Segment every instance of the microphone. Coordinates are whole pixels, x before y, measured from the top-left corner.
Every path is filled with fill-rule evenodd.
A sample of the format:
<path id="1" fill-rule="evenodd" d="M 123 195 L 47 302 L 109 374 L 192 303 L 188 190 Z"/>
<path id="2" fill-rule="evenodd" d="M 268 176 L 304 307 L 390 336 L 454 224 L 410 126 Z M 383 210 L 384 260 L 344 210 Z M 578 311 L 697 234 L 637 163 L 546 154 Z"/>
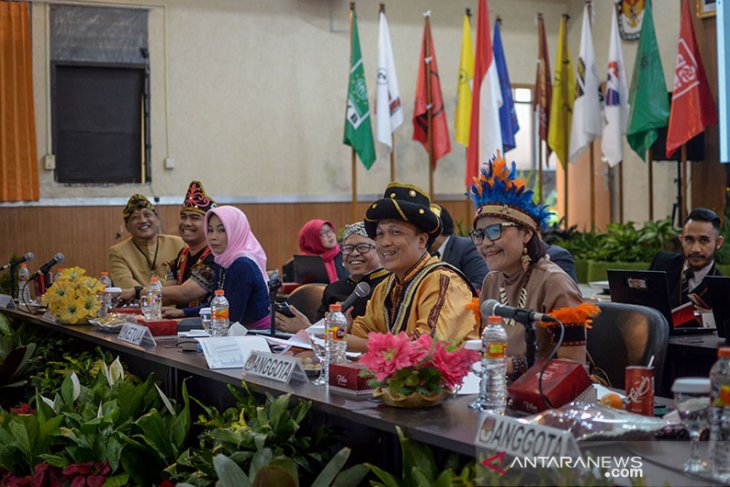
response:
<path id="1" fill-rule="evenodd" d="M 31 276 L 30 280 L 34 279 L 41 275 L 48 273 L 52 267 L 64 261 L 64 253 L 58 252 L 51 260 L 42 265 L 38 271 Z"/>
<path id="2" fill-rule="evenodd" d="M 15 260 L 12 260 L 8 263 L 0 267 L 0 271 L 2 271 L 12 267 L 14 267 L 22 263 L 32 261 L 34 258 L 34 254 L 31 252 L 29 252 Z"/>
<path id="3" fill-rule="evenodd" d="M 549 315 L 527 309 L 508 306 L 504 305 L 493 299 L 489 299 L 482 304 L 480 310 L 483 316 L 495 315 L 504 318 L 512 319 L 523 324 L 529 325 L 534 322 L 551 322 L 556 323 L 559 321 Z"/>
<path id="4" fill-rule="evenodd" d="M 367 297 L 370 292 L 371 288 L 369 284 L 365 282 L 361 282 L 357 284 L 354 290 L 341 304 L 341 308 L 342 312 L 344 312 L 353 305 L 358 298 L 362 298 Z"/>

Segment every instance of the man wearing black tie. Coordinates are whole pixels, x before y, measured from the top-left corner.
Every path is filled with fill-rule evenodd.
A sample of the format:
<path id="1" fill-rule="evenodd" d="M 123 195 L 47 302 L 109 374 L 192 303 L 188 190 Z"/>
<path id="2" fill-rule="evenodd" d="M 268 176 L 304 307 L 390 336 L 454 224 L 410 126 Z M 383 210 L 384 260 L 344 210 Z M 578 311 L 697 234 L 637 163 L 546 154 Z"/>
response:
<path id="1" fill-rule="evenodd" d="M 705 277 L 722 275 L 716 267 L 715 262 L 715 254 L 722 244 L 724 239 L 720 234 L 720 219 L 714 211 L 704 208 L 696 208 L 690 213 L 685 221 L 680 238 L 682 249 L 682 254 L 667 252 L 659 252 L 654 258 L 649 270 L 666 271 L 668 280 L 670 293 L 670 305 L 674 308 L 689 301 L 691 295 L 696 304 L 704 304 L 711 308 Z"/>

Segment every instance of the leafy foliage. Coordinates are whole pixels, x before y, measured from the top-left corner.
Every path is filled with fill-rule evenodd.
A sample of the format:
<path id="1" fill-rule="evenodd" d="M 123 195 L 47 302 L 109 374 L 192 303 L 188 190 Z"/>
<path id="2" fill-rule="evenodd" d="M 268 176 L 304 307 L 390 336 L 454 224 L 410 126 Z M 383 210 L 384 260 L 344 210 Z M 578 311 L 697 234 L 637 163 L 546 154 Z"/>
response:
<path id="1" fill-rule="evenodd" d="M 444 465 L 438 465 L 430 448 L 427 445 L 407 439 L 398 425 L 396 428 L 401 447 L 402 463 L 402 472 L 400 478 L 374 465 L 368 463 L 364 465 L 378 477 L 379 481 L 371 481 L 371 485 L 386 487 L 418 487 L 475 486 L 475 465 L 473 461 L 469 461 L 459 470 L 459 455 L 453 454 L 447 459 Z"/>
<path id="2" fill-rule="evenodd" d="M 199 402 L 205 413 L 199 420 L 198 424 L 213 427 L 201 433 L 199 447 L 188 449 L 179 456 L 176 463 L 167 468 L 173 481 L 184 481 L 197 486 L 213 486 L 218 475 L 215 468 L 214 456 L 222 454 L 239 466 L 242 472 L 250 472 L 253 465 L 262 460 L 257 454 L 265 449 L 271 451 L 271 458 L 285 458 L 295 466 L 297 471 L 306 478 L 311 477 L 322 465 L 326 459 L 328 448 L 325 432 L 320 428 L 312 428 L 306 421 L 311 408 L 311 402 L 301 400 L 291 407 L 291 394 L 275 397 L 267 394 L 265 403 L 261 405 L 254 402 L 248 390 L 246 395 L 237 394 L 238 405 L 222 414 Z"/>
<path id="3" fill-rule="evenodd" d="M 576 259 L 592 260 L 612 262 L 650 262 L 656 253 L 662 250 L 668 250 L 672 248 L 679 231 L 672 224 L 671 217 L 663 220 L 645 222 L 641 228 L 637 228 L 636 223 L 630 222 L 623 224 L 612 223 L 607 226 L 606 232 L 582 232 L 567 230 L 554 242 L 570 251 Z"/>

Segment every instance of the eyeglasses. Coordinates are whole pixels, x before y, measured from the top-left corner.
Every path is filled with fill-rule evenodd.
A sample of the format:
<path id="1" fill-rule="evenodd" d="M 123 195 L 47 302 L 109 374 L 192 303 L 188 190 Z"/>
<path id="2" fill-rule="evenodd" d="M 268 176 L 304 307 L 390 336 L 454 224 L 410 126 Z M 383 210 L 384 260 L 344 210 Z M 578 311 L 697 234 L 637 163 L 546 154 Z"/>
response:
<path id="1" fill-rule="evenodd" d="M 356 245 L 345 245 L 341 246 L 341 248 L 343 255 L 348 255 L 352 253 L 355 249 L 361 254 L 368 254 L 376 246 L 368 243 L 361 243 Z"/>
<path id="2" fill-rule="evenodd" d="M 471 232 L 470 235 L 472 242 L 476 245 L 481 245 L 483 242 L 485 237 L 493 242 L 501 238 L 502 228 L 505 227 L 518 227 L 521 226 L 515 223 L 508 222 L 504 223 L 496 223 L 488 226 L 482 229 L 476 229 Z"/>
<path id="3" fill-rule="evenodd" d="M 320 232 L 320 236 L 327 236 L 334 233 L 333 229 L 332 229 L 328 227 L 323 227 Z"/>

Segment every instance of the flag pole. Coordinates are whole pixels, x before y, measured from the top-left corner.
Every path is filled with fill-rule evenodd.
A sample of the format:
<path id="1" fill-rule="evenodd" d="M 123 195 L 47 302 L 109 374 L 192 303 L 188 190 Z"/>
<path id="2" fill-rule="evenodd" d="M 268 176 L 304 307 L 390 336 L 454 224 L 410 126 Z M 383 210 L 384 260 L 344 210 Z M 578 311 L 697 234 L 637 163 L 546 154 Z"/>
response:
<path id="1" fill-rule="evenodd" d="M 544 183 L 543 164 L 543 146 L 540 134 L 541 120 L 541 108 L 539 102 L 536 105 L 537 109 L 536 113 L 537 113 L 536 121 L 537 131 L 536 130 L 538 145 L 538 180 L 539 202 L 542 205 L 544 201 L 543 190 Z M 540 58 L 540 54 L 542 46 L 539 27 L 540 25 L 539 21 L 543 18 L 542 12 L 537 14 L 538 26 L 538 55 L 539 59 L 537 63 L 541 63 L 542 58 Z M 536 83 L 540 83 L 539 68 L 538 71 L 538 78 Z"/>
<path id="2" fill-rule="evenodd" d="M 595 188 L 595 184 L 594 143 L 595 142 L 591 141 L 589 147 L 589 159 L 590 167 L 589 165 L 590 193 L 590 203 L 591 225 L 591 232 L 595 231 L 596 223 L 595 225 L 596 213 Z"/>
<path id="3" fill-rule="evenodd" d="M 358 221 L 357 214 L 357 177 L 356 154 L 355 148 L 351 146 L 351 170 L 352 192 L 351 210 L 352 212 L 352 221 Z M 349 17 L 350 25 L 350 67 L 352 64 L 352 50 L 353 38 L 352 34 L 353 30 L 353 12 L 355 9 L 355 2 L 350 2 L 350 13 Z"/>
<path id="4" fill-rule="evenodd" d="M 470 187 L 468 184 L 466 188 L 465 209 L 465 222 L 469 222 L 471 219 L 471 207 L 470 202 L 471 204 L 469 193 Z M 469 18 L 471 24 L 471 19 L 472 15 L 471 8 L 466 7 L 465 13 Z M 465 158 L 466 156 L 466 148 L 465 149 Z"/>
<path id="5" fill-rule="evenodd" d="M 651 146 L 648 150 L 647 160 L 648 166 L 648 175 L 649 213 L 649 220 L 654 220 L 653 197 L 653 149 Z"/>
<path id="6" fill-rule="evenodd" d="M 569 182 L 569 178 L 568 174 L 569 166 L 568 156 L 569 150 L 569 145 L 568 132 L 569 128 L 567 122 L 567 115 L 570 110 L 566 103 L 568 95 L 567 90 L 567 75 L 566 68 L 568 61 L 567 56 L 563 56 L 562 77 L 563 81 L 562 85 L 563 97 L 563 111 L 565 115 L 563 118 L 563 137 L 564 147 L 566 151 L 565 157 L 566 161 L 562 161 L 564 170 L 564 215 L 566 228 L 569 228 L 568 218 L 569 214 L 569 190 L 568 186 Z M 562 14 L 566 21 L 566 31 L 567 29 L 567 23 L 570 18 L 568 14 Z M 563 47 L 563 48 L 567 48 L 567 41 Z"/>
<path id="7" fill-rule="evenodd" d="M 623 184 L 623 161 L 620 161 L 618 167 L 618 187 L 619 209 L 619 223 L 622 224 L 624 223 L 624 208 L 623 193 L 624 189 Z"/>
<path id="8" fill-rule="evenodd" d="M 682 201 L 679 210 L 680 219 L 680 223 L 684 222 L 686 213 L 687 206 L 687 148 L 686 143 L 681 145 L 681 195 Z"/>
<path id="9" fill-rule="evenodd" d="M 393 182 L 396 180 L 396 167 L 395 142 L 393 133 L 391 133 L 391 140 L 390 163 L 390 181 Z M 385 4 L 380 2 L 379 7 L 379 13 L 385 13 Z"/>
<path id="10" fill-rule="evenodd" d="M 425 46 L 424 61 L 426 65 L 426 81 L 427 103 L 427 128 L 428 144 L 429 166 L 429 196 L 432 200 L 434 196 L 434 158 L 433 135 L 432 124 L 433 126 L 433 109 L 432 94 L 431 71 L 431 62 L 430 27 L 430 10 L 424 13 L 426 26 L 429 35 L 425 36 L 424 42 Z"/>

